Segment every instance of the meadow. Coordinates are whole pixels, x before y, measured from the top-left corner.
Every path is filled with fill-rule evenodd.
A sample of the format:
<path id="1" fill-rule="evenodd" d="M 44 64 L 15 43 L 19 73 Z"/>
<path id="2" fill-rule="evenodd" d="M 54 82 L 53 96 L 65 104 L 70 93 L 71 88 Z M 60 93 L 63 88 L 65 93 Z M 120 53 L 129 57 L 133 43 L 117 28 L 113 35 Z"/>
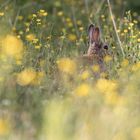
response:
<path id="1" fill-rule="evenodd" d="M 140 140 L 140 62 L 140 28 L 139 30 L 140 17 L 138 13 L 130 9 L 126 10 L 125 5 L 121 5 L 122 0 L 114 0 L 114 3 L 107 0 L 85 0 L 81 1 L 67 0 L 35 0 L 20 0 L 0 0 L 0 91 L 0 140 L 90 140 Z M 100 68 L 98 64 L 81 67 L 79 57 L 86 53 L 88 49 L 88 27 L 91 23 L 99 27 L 101 32 L 101 41 L 105 43 L 108 47 L 108 53 L 103 59 L 106 69 L 104 72 L 100 72 Z M 93 73 L 100 73 L 97 79 Z"/>

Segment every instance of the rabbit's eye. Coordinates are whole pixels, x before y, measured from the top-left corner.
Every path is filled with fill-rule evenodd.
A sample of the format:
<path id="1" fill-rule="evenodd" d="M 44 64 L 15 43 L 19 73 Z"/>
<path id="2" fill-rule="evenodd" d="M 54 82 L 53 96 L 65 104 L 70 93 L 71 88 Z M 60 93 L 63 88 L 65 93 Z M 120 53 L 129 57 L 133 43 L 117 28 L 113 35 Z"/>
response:
<path id="1" fill-rule="evenodd" d="M 104 49 L 108 50 L 108 46 L 106 45 L 105 44 Z"/>

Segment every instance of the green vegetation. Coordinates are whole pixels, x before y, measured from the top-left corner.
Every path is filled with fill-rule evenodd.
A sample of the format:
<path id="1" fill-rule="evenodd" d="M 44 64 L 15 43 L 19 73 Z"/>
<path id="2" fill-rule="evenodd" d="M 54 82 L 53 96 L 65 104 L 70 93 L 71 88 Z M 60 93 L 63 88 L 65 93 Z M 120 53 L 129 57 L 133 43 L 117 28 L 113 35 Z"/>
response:
<path id="1" fill-rule="evenodd" d="M 139 7 L 139 0 L 135 1 L 130 0 L 125 2 L 121 0 L 116 0 L 111 3 L 111 7 L 105 0 L 85 0 L 81 1 L 67 0 L 52 0 L 48 1 L 42 0 L 13 0 L 0 0 L 0 62 L 1 66 L 0 73 L 0 139 L 5 140 L 24 140 L 28 139 L 43 140 L 109 140 L 140 140 L 140 109 L 139 111 L 140 87 L 140 34 L 139 25 L 140 19 L 138 14 L 139 12 L 135 6 Z M 109 46 L 108 52 L 103 59 L 106 70 L 101 72 L 99 64 L 89 65 L 81 67 L 82 60 L 78 59 L 88 51 L 88 35 L 87 30 L 90 23 L 99 27 L 101 31 L 101 41 Z M 98 76 L 95 76 L 97 72 Z"/>

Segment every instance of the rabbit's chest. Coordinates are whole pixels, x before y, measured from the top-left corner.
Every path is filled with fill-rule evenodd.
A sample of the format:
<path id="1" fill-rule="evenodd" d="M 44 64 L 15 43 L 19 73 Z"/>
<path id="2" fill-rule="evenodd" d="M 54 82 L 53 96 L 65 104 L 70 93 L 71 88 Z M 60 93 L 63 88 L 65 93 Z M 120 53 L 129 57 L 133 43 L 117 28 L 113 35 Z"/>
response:
<path id="1" fill-rule="evenodd" d="M 96 49 L 92 47 L 89 47 L 88 54 L 90 56 L 94 59 L 93 60 L 98 62 L 99 61 L 100 62 L 101 60 L 102 62 L 105 55 L 106 55 L 103 49 L 101 48 L 96 48 Z"/>

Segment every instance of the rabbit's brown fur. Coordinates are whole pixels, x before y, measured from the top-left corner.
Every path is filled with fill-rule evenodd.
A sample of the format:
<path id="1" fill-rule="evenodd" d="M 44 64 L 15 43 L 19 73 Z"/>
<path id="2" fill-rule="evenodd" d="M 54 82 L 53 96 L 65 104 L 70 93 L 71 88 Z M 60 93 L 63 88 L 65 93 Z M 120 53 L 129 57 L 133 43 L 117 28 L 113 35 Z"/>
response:
<path id="1" fill-rule="evenodd" d="M 89 47 L 87 51 L 87 53 L 80 57 L 83 67 L 86 66 L 93 66 L 94 68 L 94 65 L 99 65 L 100 69 L 100 72 L 104 72 L 105 70 L 104 58 L 108 52 L 108 46 L 104 44 L 100 41 L 100 31 L 99 27 L 95 27 L 92 23 L 89 27 L 88 31 L 89 41 Z"/>

